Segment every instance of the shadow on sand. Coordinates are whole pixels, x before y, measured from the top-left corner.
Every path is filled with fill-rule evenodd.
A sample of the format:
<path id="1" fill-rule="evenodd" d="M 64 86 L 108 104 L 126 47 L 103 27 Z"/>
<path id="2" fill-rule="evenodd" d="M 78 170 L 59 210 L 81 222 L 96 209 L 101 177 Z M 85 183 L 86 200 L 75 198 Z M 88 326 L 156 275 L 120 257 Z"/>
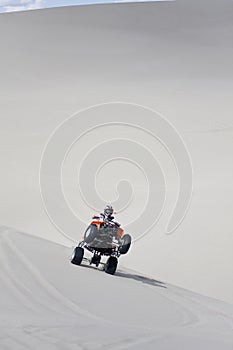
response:
<path id="1" fill-rule="evenodd" d="M 114 276 L 124 278 L 133 280 L 149 285 L 157 287 L 166 288 L 167 288 L 166 284 L 160 281 L 144 276 L 132 273 L 126 272 L 124 272 L 120 270 L 118 270 L 114 275 Z M 97 271 L 103 272 L 104 270 L 104 265 L 101 270 L 99 267 L 97 267 L 88 264 L 89 260 L 84 258 L 85 263 L 79 266 L 81 266 L 81 267 L 93 269 Z"/>
<path id="2" fill-rule="evenodd" d="M 135 280 L 142 283 L 154 286 L 163 288 L 167 288 L 165 284 L 165 283 L 162 282 L 154 279 L 139 275 L 130 273 L 123 272 L 121 271 L 117 271 L 115 274 L 115 276 L 129 279 Z"/>

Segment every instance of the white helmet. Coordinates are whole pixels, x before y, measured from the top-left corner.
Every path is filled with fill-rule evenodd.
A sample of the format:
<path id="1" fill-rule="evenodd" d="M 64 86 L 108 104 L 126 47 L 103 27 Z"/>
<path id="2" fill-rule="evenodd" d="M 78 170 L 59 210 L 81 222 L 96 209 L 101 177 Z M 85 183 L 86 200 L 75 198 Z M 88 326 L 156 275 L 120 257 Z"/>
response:
<path id="1" fill-rule="evenodd" d="M 113 210 L 114 211 L 112 206 L 111 205 L 107 205 L 104 209 L 104 214 L 108 216 L 113 214 Z"/>

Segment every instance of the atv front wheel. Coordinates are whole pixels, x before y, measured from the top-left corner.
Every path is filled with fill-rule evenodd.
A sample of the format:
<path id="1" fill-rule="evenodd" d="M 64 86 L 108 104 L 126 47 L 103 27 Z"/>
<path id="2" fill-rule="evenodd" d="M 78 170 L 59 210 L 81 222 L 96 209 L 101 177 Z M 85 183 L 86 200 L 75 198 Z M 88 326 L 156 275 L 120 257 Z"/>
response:
<path id="1" fill-rule="evenodd" d="M 76 247 L 74 250 L 73 257 L 72 255 L 71 263 L 76 265 L 80 265 L 82 261 L 84 253 L 84 249 L 80 247 Z"/>
<path id="2" fill-rule="evenodd" d="M 118 261 L 116 257 L 110 256 L 108 260 L 107 261 L 105 268 L 105 272 L 108 274 L 109 274 L 113 275 L 115 272 L 117 268 Z"/>
<path id="3" fill-rule="evenodd" d="M 126 234 L 122 237 L 121 242 L 121 246 L 119 247 L 119 251 L 122 255 L 127 253 L 131 245 L 131 236 L 128 234 Z"/>
<path id="4" fill-rule="evenodd" d="M 94 240 L 97 236 L 98 233 L 98 229 L 96 225 L 94 224 L 90 224 L 92 225 L 89 225 L 84 234 L 84 241 L 88 244 L 94 241 Z"/>

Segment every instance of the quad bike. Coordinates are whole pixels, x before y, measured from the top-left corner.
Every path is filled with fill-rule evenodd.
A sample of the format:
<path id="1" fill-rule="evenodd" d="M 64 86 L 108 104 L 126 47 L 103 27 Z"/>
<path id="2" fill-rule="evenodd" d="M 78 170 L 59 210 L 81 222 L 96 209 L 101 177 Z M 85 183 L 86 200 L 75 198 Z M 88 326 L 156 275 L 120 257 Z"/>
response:
<path id="1" fill-rule="evenodd" d="M 104 267 L 104 269 L 107 274 L 114 274 L 116 270 L 118 262 L 118 258 L 122 255 L 127 253 L 131 245 L 131 236 L 128 234 L 124 234 L 124 230 L 119 227 L 119 224 L 113 222 L 105 219 L 101 220 L 93 220 L 84 233 L 83 240 L 79 242 L 78 246 L 74 250 L 71 260 L 71 264 L 80 265 L 83 260 L 88 260 L 90 264 L 94 264 L 97 268 L 101 263 Z M 89 260 L 84 257 L 84 248 L 93 254 L 91 259 Z M 102 256 L 108 256 L 108 259 L 106 263 L 102 263 L 101 260 Z"/>

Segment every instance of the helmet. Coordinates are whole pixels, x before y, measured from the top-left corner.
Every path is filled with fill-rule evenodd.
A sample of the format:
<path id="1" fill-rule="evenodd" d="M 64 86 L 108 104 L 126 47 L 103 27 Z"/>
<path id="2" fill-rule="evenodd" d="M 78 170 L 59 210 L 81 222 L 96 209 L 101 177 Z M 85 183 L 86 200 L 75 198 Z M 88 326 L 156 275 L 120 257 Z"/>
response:
<path id="1" fill-rule="evenodd" d="M 104 214 L 109 216 L 110 215 L 114 214 L 113 213 L 113 207 L 111 205 L 107 205 L 104 209 Z"/>

